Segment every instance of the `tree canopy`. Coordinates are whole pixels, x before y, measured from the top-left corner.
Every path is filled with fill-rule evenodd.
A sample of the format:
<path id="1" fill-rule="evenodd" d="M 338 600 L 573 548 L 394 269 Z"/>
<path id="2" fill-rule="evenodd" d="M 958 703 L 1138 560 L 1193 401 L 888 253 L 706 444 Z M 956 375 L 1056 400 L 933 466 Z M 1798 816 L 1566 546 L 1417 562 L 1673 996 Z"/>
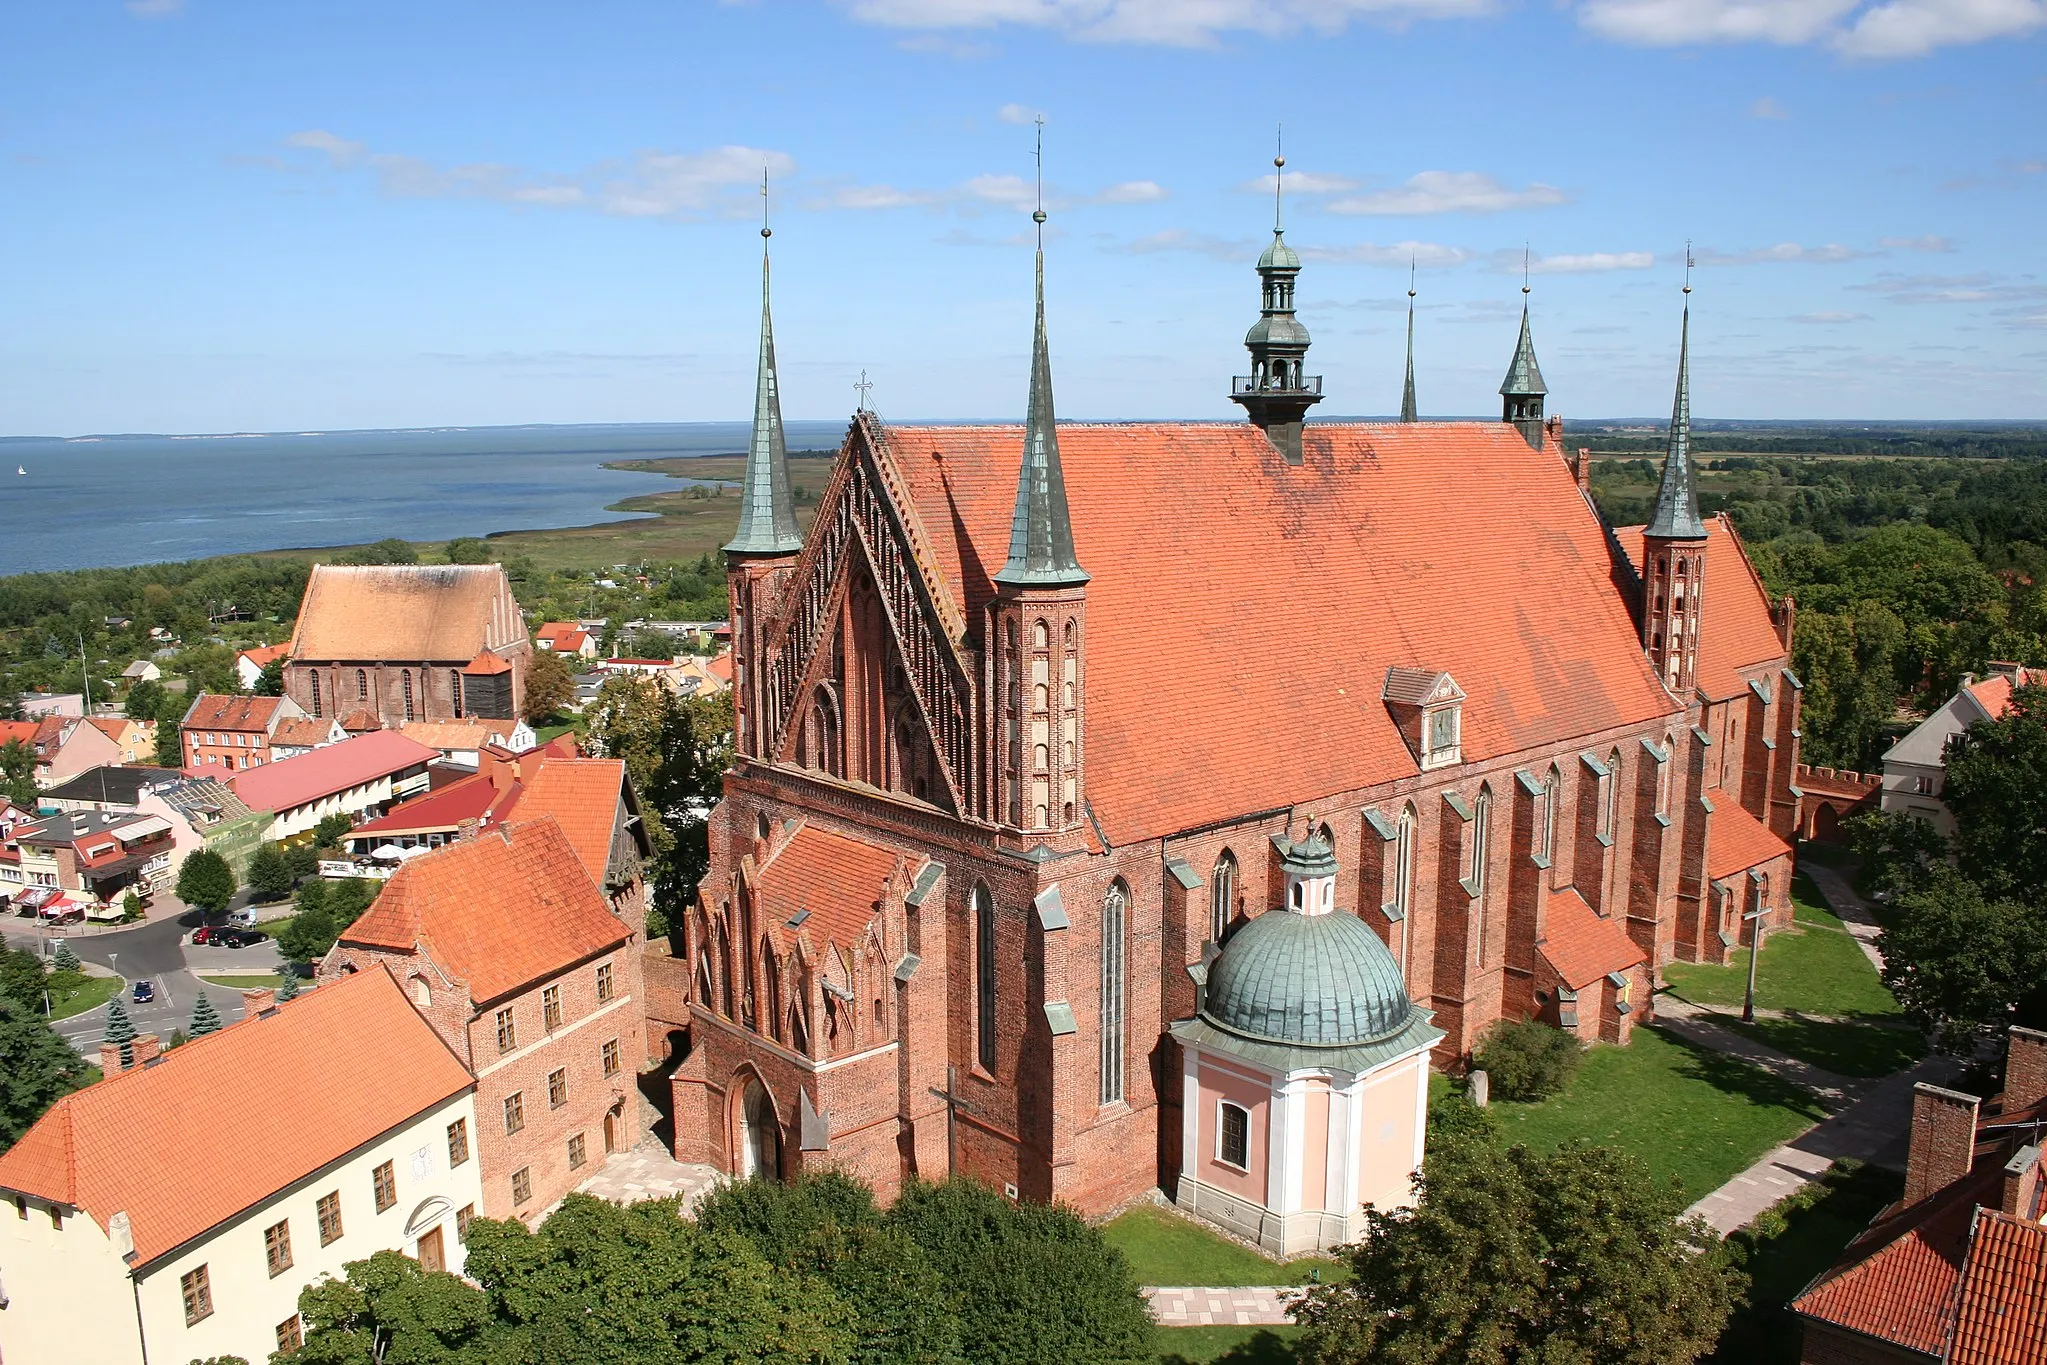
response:
<path id="1" fill-rule="evenodd" d="M 36 809 L 39 793 L 34 777 L 35 757 L 33 750 L 20 740 L 11 740 L 0 746 L 0 797 L 25 810 L 32 811 Z"/>
<path id="2" fill-rule="evenodd" d="M 526 676 L 524 699 L 524 717 L 529 723 L 536 724 L 555 714 L 573 700 L 575 694 L 573 674 L 563 658 L 549 650 L 537 650 L 531 659 Z"/>
<path id="3" fill-rule="evenodd" d="M 211 916 L 224 912 L 236 892 L 236 880 L 231 867 L 221 854 L 202 847 L 188 854 L 180 870 L 175 889 L 178 900 Z"/>
<path id="4" fill-rule="evenodd" d="M 87 1083 L 93 1073 L 87 1063 L 39 1015 L 11 995 L 0 995 L 0 1150 L 12 1145 L 56 1100 Z"/>
<path id="5" fill-rule="evenodd" d="M 2015 690 L 2005 716 L 1979 723 L 1950 740 L 1941 797 L 1956 820 L 1955 851 L 1960 869 L 1993 896 L 2016 896 L 2037 905 L 2047 901 L 2047 798 L 2047 688 L 2032 686 Z"/>

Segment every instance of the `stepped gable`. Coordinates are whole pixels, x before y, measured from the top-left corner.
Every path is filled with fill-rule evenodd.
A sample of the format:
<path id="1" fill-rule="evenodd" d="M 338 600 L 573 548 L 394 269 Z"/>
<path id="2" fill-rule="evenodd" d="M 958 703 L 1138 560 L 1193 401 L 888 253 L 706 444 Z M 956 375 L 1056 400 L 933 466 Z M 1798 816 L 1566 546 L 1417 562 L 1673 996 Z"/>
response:
<path id="1" fill-rule="evenodd" d="M 404 863 L 391 878 L 369 910 L 342 934 L 340 942 L 406 953 L 423 951 L 448 972 L 467 983 L 472 1002 L 479 1007 L 627 941 L 632 931 L 614 914 L 559 823 L 547 817 L 503 825 Z"/>
<path id="2" fill-rule="evenodd" d="M 1552 890 L 1547 897 L 1546 936 L 1537 949 L 1568 988 L 1577 991 L 1610 973 L 1623 972 L 1647 960 L 1647 953 L 1631 938 L 1622 919 L 1598 916 L 1575 888 Z"/>
<path id="3" fill-rule="evenodd" d="M 1787 652 L 1774 624 L 1769 596 L 1728 516 L 1723 513 L 1704 519 L 1707 536 L 1705 591 L 1701 606 L 1696 684 L 1712 700 L 1723 701 L 1739 695 L 1747 685 L 1741 671 L 1780 661 Z M 1617 529 L 1615 534 L 1638 575 L 1644 558 L 1644 527 L 1637 526 Z"/>
<path id="4" fill-rule="evenodd" d="M 1254 426 L 1192 423 L 1061 424 L 1058 435 L 1075 544 L 1096 547 L 1088 590 L 1087 792 L 1109 842 L 1120 845 L 1240 814 L 1413 775 L 1417 766 L 1372 682 L 1394 666 L 1448 670 L 1464 690 L 1463 758 L 1475 762 L 1673 713 L 1675 708 L 1647 662 L 1615 575 L 1608 539 L 1556 449 L 1535 450 L 1507 423 L 1419 424 L 1313 424 L 1305 429 L 1302 466 L 1290 466 Z M 1021 427 L 889 427 L 885 439 L 956 603 L 976 631 L 1009 544 Z M 1285 766 L 1270 763 L 1270 736 L 1278 729 L 1326 737 Z M 1246 665 L 1246 649 L 1287 649 L 1286 667 Z"/>
<path id="5" fill-rule="evenodd" d="M 898 853 L 858 839 L 831 833 L 807 823 L 769 856 L 752 877 L 751 888 L 762 924 L 786 924 L 800 911 L 810 911 L 810 919 L 801 928 L 811 929 L 824 941 L 847 947 L 856 944 L 879 909 L 885 881 L 898 863 Z"/>
<path id="6" fill-rule="evenodd" d="M 331 980 L 297 999 L 183 1044 L 151 1065 L 137 1067 L 63 1098 L 0 1159 L 0 1188 L 80 1208 L 104 1228 L 114 1213 L 128 1212 L 138 1264 L 146 1264 L 474 1085 L 466 1068 L 411 1005 L 388 970 L 377 967 Z M 221 1159 L 196 1158 L 219 1149 L 230 1134 L 234 1151 Z"/>
<path id="7" fill-rule="evenodd" d="M 524 635 L 523 623 L 509 623 L 497 618 L 502 602 L 511 599 L 503 569 L 497 565 L 426 565 L 342 566 L 321 564 L 312 568 L 289 651 L 294 661 L 473 661 L 480 653 Z"/>

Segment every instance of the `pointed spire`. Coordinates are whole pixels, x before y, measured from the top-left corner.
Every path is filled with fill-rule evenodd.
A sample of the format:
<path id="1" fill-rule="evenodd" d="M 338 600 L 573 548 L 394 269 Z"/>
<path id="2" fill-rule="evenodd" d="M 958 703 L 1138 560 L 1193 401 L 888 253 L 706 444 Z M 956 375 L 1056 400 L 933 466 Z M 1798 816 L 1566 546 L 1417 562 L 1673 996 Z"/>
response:
<path id="1" fill-rule="evenodd" d="M 1523 310 L 1517 346 L 1507 374 L 1499 390 L 1502 397 L 1502 420 L 1514 424 L 1532 449 L 1542 449 L 1544 439 L 1544 401 L 1547 390 L 1533 349 L 1529 307 L 1528 254 L 1524 247 Z"/>
<path id="2" fill-rule="evenodd" d="M 1032 216 L 1037 228 L 1035 329 L 1023 452 L 1007 562 L 994 577 L 995 583 L 1020 587 L 1059 587 L 1083 585 L 1092 577 L 1077 564 L 1057 439 L 1045 319 L 1042 232 L 1047 215 L 1042 207 L 1042 117 L 1038 122 L 1039 166 L 1038 205 Z"/>
<path id="3" fill-rule="evenodd" d="M 1644 534 L 1649 537 L 1680 540 L 1701 540 L 1708 536 L 1699 511 L 1690 450 L 1690 409 L 1688 375 L 1689 251 L 1677 381 L 1666 456 L 1654 515 Z"/>
<path id="4" fill-rule="evenodd" d="M 1406 366 L 1400 417 L 1401 423 L 1413 423 L 1419 421 L 1414 378 L 1414 363 L 1415 281 L 1415 261 L 1411 258 L 1411 264 L 1406 347 Z"/>
<path id="5" fill-rule="evenodd" d="M 742 485 L 739 524 L 735 537 L 723 548 L 729 553 L 773 555 L 793 554 L 802 548 L 802 537 L 793 510 L 771 322 L 768 238 L 773 234 L 766 221 L 768 187 L 765 172 L 761 189 L 764 203 L 763 248 L 763 303 L 753 431 Z"/>

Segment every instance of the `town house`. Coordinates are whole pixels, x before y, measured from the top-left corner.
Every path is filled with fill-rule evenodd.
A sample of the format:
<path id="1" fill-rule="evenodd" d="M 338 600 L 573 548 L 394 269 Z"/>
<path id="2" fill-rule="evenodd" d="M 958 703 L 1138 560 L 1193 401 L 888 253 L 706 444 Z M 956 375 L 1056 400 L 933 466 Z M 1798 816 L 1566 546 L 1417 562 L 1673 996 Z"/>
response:
<path id="1" fill-rule="evenodd" d="M 235 795 L 251 810 L 276 817 L 269 837 L 282 840 L 310 831 L 324 818 L 338 813 L 356 819 L 382 812 L 389 804 L 426 791 L 431 783 L 428 767 L 439 757 L 438 752 L 392 731 L 377 730 L 234 775 L 231 782 Z"/>
<path id="2" fill-rule="evenodd" d="M 184 770 L 193 775 L 219 776 L 258 767 L 287 755 L 273 750 L 273 736 L 283 727 L 306 716 L 291 698 L 203 693 L 192 701 L 181 723 Z"/>

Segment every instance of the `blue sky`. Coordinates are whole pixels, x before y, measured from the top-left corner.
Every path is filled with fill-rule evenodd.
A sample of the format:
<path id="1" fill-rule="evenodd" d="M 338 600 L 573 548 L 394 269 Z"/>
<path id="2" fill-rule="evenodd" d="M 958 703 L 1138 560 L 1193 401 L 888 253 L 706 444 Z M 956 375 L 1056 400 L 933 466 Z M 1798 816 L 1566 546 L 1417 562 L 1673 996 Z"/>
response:
<path id="1" fill-rule="evenodd" d="M 1273 126 L 1286 125 L 1289 239 L 1307 260 L 1299 295 L 1332 415 L 1396 410 L 1408 259 L 1419 260 L 1418 386 L 1424 414 L 1490 414 L 1513 341 L 1524 243 L 1531 256 L 1535 337 L 1556 410 L 1577 417 L 1667 414 L 1685 241 L 1695 241 L 1694 408 L 1700 417 L 2047 418 L 2047 0 L 752 0 L 608 0 L 607 4 L 23 0 L 0 23 L 0 434 L 735 418 L 749 411 L 758 309 L 758 177 L 773 168 L 777 338 L 790 417 L 843 416 L 862 367 L 887 418 L 998 417 L 1022 410 L 1029 334 L 1031 122 L 1045 116 L 1050 332 L 1063 417 L 1222 417 L 1257 300 L 1251 265 L 1270 230 Z"/>

